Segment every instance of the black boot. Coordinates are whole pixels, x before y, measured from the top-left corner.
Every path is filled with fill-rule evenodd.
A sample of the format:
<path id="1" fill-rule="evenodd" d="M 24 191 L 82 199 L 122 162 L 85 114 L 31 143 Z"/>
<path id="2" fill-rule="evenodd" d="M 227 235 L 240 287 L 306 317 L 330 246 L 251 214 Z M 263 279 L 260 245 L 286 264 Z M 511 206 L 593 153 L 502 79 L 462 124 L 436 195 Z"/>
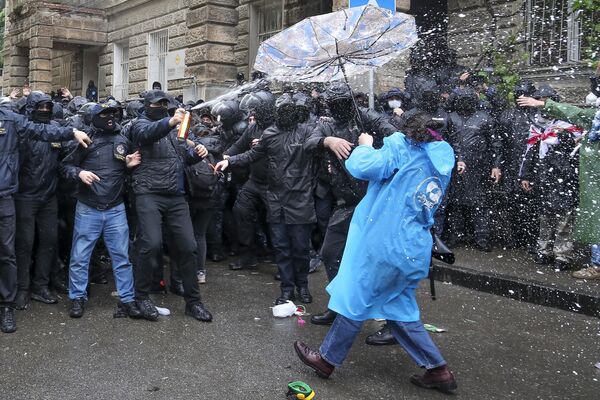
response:
<path id="1" fill-rule="evenodd" d="M 153 302 L 149 299 L 138 300 L 137 305 L 142 314 L 142 317 L 147 320 L 154 321 L 158 320 L 159 313 L 155 306 Z"/>
<path id="2" fill-rule="evenodd" d="M 230 269 L 232 270 L 236 270 L 256 268 L 258 265 L 258 261 L 256 257 L 257 256 L 242 256 L 236 261 L 229 264 Z"/>
<path id="3" fill-rule="evenodd" d="M 31 299 L 37 301 L 47 304 L 55 304 L 58 302 L 56 296 L 47 288 L 49 287 L 44 287 L 38 290 L 32 291 L 31 295 Z"/>
<path id="4" fill-rule="evenodd" d="M 213 318 L 211 313 L 206 309 L 202 303 L 196 303 L 198 304 L 186 305 L 185 310 L 185 315 L 191 316 L 196 319 L 203 322 L 211 322 Z"/>
<path id="5" fill-rule="evenodd" d="M 286 303 L 289 299 L 289 301 L 293 301 L 295 300 L 294 291 L 292 290 L 282 290 L 281 295 L 275 300 L 275 304 L 278 305 Z"/>
<path id="6" fill-rule="evenodd" d="M 82 298 L 78 298 L 80 299 L 76 299 L 72 300 L 71 307 L 69 311 L 69 316 L 72 318 L 80 318 L 83 316 L 84 310 L 84 299 Z"/>
<path id="7" fill-rule="evenodd" d="M 302 287 L 298 289 L 298 297 L 301 303 L 308 304 L 312 303 L 313 299 L 313 298 L 308 288 L 309 287 Z"/>
<path id="8" fill-rule="evenodd" d="M 4 333 L 12 333 L 16 331 L 16 324 L 14 316 L 14 309 L 10 307 L 0 307 L 0 330 Z"/>
<path id="9" fill-rule="evenodd" d="M 397 340 L 395 338 L 392 334 L 390 329 L 387 324 L 384 324 L 380 330 L 373 334 L 367 337 L 365 341 L 367 345 L 380 346 L 397 344 Z"/>
<path id="10" fill-rule="evenodd" d="M 331 325 L 334 321 L 337 315 L 337 313 L 329 309 L 325 311 L 325 312 L 311 316 L 310 321 L 312 324 L 319 325 Z"/>
<path id="11" fill-rule="evenodd" d="M 170 292 L 178 296 L 183 296 L 184 294 L 184 289 L 182 281 L 178 280 L 172 280 L 170 284 L 170 289 L 169 287 Z"/>
<path id="12" fill-rule="evenodd" d="M 135 301 L 131 301 L 131 302 L 124 303 L 120 303 L 119 305 L 123 310 L 130 318 L 137 319 L 142 318 L 142 313 L 138 307 Z"/>
<path id="13" fill-rule="evenodd" d="M 15 308 L 18 310 L 25 310 L 28 306 L 29 305 L 30 297 L 29 292 L 25 290 L 19 290 L 17 293 L 15 300 Z"/>

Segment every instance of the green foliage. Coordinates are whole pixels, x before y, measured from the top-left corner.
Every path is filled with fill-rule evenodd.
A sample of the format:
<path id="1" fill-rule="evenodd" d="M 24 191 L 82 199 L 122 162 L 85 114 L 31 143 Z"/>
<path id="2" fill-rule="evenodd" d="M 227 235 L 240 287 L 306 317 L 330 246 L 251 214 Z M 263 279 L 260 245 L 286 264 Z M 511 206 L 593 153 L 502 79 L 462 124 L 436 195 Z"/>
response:
<path id="1" fill-rule="evenodd" d="M 582 59 L 587 62 L 590 66 L 594 67 L 598 64 L 600 57 L 600 0 L 575 0 L 573 4 L 573 12 L 580 12 L 579 18 L 581 22 L 584 31 L 583 44 L 583 52 Z"/>

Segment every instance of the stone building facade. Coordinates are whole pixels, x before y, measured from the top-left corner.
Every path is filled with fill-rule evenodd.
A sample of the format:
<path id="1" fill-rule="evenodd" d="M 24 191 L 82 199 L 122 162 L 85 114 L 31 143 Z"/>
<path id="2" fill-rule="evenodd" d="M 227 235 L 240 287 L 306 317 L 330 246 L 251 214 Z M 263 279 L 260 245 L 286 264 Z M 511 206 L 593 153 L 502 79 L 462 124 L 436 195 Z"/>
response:
<path id="1" fill-rule="evenodd" d="M 100 96 L 113 95 L 119 99 L 136 97 L 138 93 L 151 87 L 154 81 L 160 82 L 164 88 L 187 99 L 212 98 L 234 84 L 238 73 L 249 76 L 259 42 L 309 16 L 335 11 L 348 6 L 349 0 L 67 0 L 63 1 L 7 0 L 4 55 L 5 59 L 3 86 L 6 91 L 27 81 L 32 88 L 47 91 L 68 86 L 74 95 L 85 93 L 87 82 L 93 80 L 98 87 Z M 503 40 L 510 35 L 525 39 L 535 25 L 527 15 L 543 0 L 397 0 L 398 10 L 414 14 L 424 33 L 432 26 L 443 26 L 435 40 L 448 40 L 450 46 L 458 50 L 462 64 L 474 66 L 485 46 Z M 587 85 L 588 70 L 578 65 L 572 42 L 561 63 L 543 62 L 530 58 L 523 66 L 523 75 L 539 81 L 548 80 L 565 92 L 575 93 Z M 403 84 L 406 57 L 377 70 L 376 91 Z M 523 53 L 536 51 L 532 41 L 525 40 L 518 45 Z M 357 77 L 353 83 L 360 88 L 365 86 L 364 77 Z M 575 38 L 576 26 L 564 35 Z M 570 0 L 557 0 L 552 3 L 568 4 Z"/>

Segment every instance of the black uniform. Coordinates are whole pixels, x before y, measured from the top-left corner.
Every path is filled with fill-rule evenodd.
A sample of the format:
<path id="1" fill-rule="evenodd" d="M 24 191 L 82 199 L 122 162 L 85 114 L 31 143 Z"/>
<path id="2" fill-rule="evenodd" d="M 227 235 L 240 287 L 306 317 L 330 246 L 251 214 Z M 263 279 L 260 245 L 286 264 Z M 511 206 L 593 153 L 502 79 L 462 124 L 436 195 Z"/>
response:
<path id="1" fill-rule="evenodd" d="M 172 244 L 176 247 L 170 252 L 176 257 L 184 288 L 184 298 L 187 305 L 201 304 L 200 293 L 196 276 L 197 270 L 197 246 L 194 236 L 188 203 L 185 198 L 185 165 L 201 161 L 185 144 L 177 141 L 176 134 L 169 125 L 169 117 L 151 121 L 144 112 L 132 125 L 130 131 L 130 138 L 135 148 L 139 148 L 143 162 L 132 173 L 132 189 L 134 193 L 138 227 L 135 247 L 138 253 L 135 268 L 136 299 L 146 300 L 151 289 L 153 271 L 158 269 L 159 257 L 162 251 L 163 223 L 173 239 Z"/>
<path id="2" fill-rule="evenodd" d="M 34 139 L 55 142 L 73 139 L 73 128 L 62 128 L 47 124 L 39 124 L 31 122 L 25 117 L 4 109 L 0 108 L 0 306 L 12 306 L 17 290 L 17 270 L 14 244 L 16 227 L 15 209 L 13 195 L 17 192 L 19 163 L 18 141 L 24 139 Z"/>

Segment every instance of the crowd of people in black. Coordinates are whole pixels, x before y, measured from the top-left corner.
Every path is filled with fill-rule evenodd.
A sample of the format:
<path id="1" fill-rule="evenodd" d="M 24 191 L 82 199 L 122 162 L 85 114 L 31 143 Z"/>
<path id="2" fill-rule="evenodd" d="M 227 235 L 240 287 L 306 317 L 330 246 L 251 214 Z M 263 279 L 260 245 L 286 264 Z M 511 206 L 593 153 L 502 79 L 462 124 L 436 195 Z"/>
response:
<path id="1" fill-rule="evenodd" d="M 185 313 L 203 322 L 213 318 L 201 300 L 200 285 L 207 281 L 206 260 L 218 262 L 230 257 L 230 269 L 254 268 L 261 262 L 275 262 L 281 286 L 276 305 L 291 300 L 312 303 L 307 274 L 323 265 L 330 281 L 338 272 L 353 212 L 366 192 L 366 182 L 351 177 L 344 164 L 364 131 L 374 136 L 374 148 L 382 147 L 384 138 L 409 126 L 415 116 L 430 115 L 432 132 L 451 144 L 458 160 L 452 182 L 436 214 L 435 233 L 453 246 L 464 242 L 486 253 L 494 246 L 530 248 L 536 262 L 567 270 L 573 259 L 572 225 L 578 196 L 576 149 L 583 129 L 506 98 L 485 74 L 457 65 L 456 53 L 448 49 L 436 62 L 423 62 L 421 53 L 413 51 L 404 90 L 393 89 L 377 97 L 375 108 L 368 109 L 368 95 L 351 91 L 345 82 L 286 86 L 276 92 L 268 80 L 261 76 L 212 102 L 186 102 L 161 90 L 160 83 L 124 105 L 111 97 L 96 103 L 97 89 L 91 81 L 86 95 L 73 97 L 66 88 L 50 94 L 25 89 L 0 100 L 0 320 L 3 333 L 15 331 L 14 309 L 25 310 L 30 300 L 57 304 L 56 292 L 69 293 L 69 315 L 76 319 L 84 314 L 90 283 L 107 283 L 107 270 L 112 266 L 121 315 L 155 321 L 160 314 L 149 295 L 168 290 L 185 298 Z M 514 98 L 561 100 L 551 86 L 521 81 L 514 89 Z M 178 128 L 188 111 L 193 119 L 188 137 L 178 136 Z M 329 310 L 310 318 L 316 324 L 331 324 L 336 314 Z M 165 279 L 164 257 L 168 254 L 170 276 Z"/>

